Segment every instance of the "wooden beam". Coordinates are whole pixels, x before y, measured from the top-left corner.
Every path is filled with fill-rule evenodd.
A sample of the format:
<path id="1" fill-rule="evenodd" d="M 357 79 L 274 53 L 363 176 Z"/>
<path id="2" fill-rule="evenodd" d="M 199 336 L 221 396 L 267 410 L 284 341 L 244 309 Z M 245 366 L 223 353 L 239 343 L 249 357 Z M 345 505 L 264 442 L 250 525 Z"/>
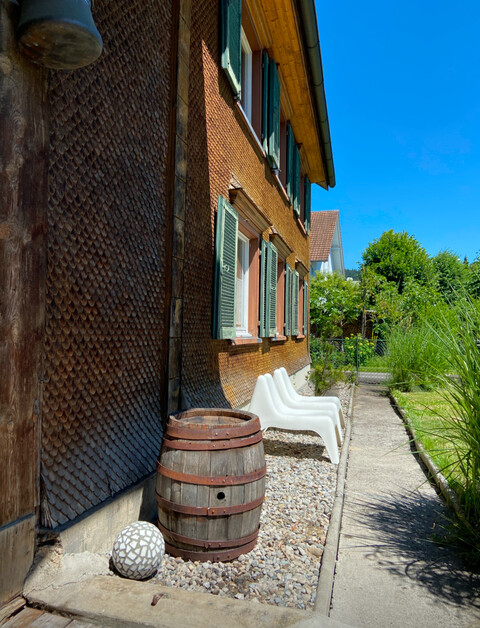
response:
<path id="1" fill-rule="evenodd" d="M 0 582 L 0 605 L 20 591 L 33 556 L 36 507 L 38 503 L 38 433 L 40 402 L 41 359 L 44 328 L 47 212 L 47 152 L 48 146 L 46 73 L 19 55 L 14 37 L 14 25 L 18 20 L 18 6 L 7 0 L 0 0 L 0 144 L 0 336 L 0 514 L 0 525 L 3 543 L 12 543 L 8 551 L 14 560 L 22 559 L 17 567 L 8 565 Z"/>

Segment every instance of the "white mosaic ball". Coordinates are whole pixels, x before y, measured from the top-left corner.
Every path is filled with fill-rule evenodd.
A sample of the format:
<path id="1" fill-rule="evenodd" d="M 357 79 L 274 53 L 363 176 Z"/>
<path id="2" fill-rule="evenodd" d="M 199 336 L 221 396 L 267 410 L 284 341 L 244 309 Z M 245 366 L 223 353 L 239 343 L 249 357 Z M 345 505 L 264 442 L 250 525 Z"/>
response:
<path id="1" fill-rule="evenodd" d="M 120 574 L 130 579 L 141 580 L 153 576 L 158 570 L 165 552 L 165 545 L 163 536 L 156 526 L 147 522 L 139 521 L 127 526 L 121 531 L 114 542 L 112 554 L 113 563 Z"/>

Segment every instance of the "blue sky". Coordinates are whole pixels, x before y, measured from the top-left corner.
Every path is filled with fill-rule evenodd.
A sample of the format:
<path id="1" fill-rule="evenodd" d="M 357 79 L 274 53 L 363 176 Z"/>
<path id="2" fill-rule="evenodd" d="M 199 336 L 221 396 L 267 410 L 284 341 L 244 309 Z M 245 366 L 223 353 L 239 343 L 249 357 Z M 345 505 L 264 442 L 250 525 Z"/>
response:
<path id="1" fill-rule="evenodd" d="M 357 0 L 316 1 L 329 117 L 337 184 L 327 192 L 313 185 L 312 210 L 339 209 L 346 268 L 356 268 L 367 245 L 386 230 L 405 231 L 417 238 L 431 256 L 446 248 L 472 261 L 480 251 L 480 1 L 474 0 L 452 2 L 424 0 L 378 0 L 362 3 Z"/>

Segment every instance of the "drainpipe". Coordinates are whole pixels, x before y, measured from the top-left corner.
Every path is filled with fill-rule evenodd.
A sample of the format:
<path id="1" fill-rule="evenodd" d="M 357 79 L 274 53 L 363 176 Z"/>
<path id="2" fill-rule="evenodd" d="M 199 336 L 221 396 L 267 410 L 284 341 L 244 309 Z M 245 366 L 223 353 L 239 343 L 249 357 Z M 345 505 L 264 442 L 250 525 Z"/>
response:
<path id="1" fill-rule="evenodd" d="M 301 25 L 310 68 L 310 73 L 321 137 L 326 165 L 327 185 L 333 188 L 336 183 L 329 124 L 326 100 L 325 96 L 323 72 L 319 38 L 316 12 L 314 0 L 297 0 Z"/>

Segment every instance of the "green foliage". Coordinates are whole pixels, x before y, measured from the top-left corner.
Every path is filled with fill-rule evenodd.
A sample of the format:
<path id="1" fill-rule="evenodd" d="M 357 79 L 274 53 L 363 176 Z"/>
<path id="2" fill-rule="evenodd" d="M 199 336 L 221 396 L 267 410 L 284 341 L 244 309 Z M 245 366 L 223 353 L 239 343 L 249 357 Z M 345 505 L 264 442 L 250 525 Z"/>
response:
<path id="1" fill-rule="evenodd" d="M 363 255 L 363 267 L 372 269 L 378 275 L 382 276 L 389 282 L 393 282 L 397 287 L 399 293 L 401 294 L 408 280 L 413 280 L 422 285 L 428 284 L 432 278 L 432 263 L 427 253 L 414 237 L 405 232 L 395 233 L 392 229 L 383 233 L 381 237 L 369 244 Z"/>
<path id="2" fill-rule="evenodd" d="M 439 293 L 446 302 L 452 302 L 460 296 L 463 296 L 466 288 L 468 270 L 464 263 L 451 251 L 446 250 L 439 253 L 432 259 L 435 272 L 436 286 Z"/>
<path id="3" fill-rule="evenodd" d="M 443 370 L 437 374 L 442 384 L 440 391 L 447 406 L 447 412 L 440 412 L 438 416 L 442 423 L 442 437 L 448 441 L 449 455 L 454 458 L 444 473 L 462 478 L 461 486 L 454 487 L 464 514 L 456 524 L 455 535 L 470 548 L 469 555 L 480 567 L 480 309 L 478 303 L 466 298 L 455 304 L 454 312 L 455 318 L 438 320 L 434 329 L 439 345 L 448 359 L 452 376 Z"/>
<path id="4" fill-rule="evenodd" d="M 433 284 L 422 285 L 413 280 L 408 280 L 405 284 L 401 300 L 401 312 L 403 320 L 407 320 L 412 323 L 423 320 L 426 318 L 428 312 L 440 305 L 443 305 L 441 296 L 436 290 Z"/>
<path id="5" fill-rule="evenodd" d="M 393 326 L 401 321 L 404 315 L 402 311 L 402 299 L 398 292 L 397 287 L 394 283 L 388 282 L 382 278 L 377 284 L 377 292 L 371 298 L 371 302 L 370 307 L 375 310 L 376 315 L 374 326 L 374 331 L 377 336 L 383 338 L 387 337 Z"/>
<path id="6" fill-rule="evenodd" d="M 315 353 L 316 359 L 312 364 L 312 369 L 310 373 L 310 379 L 314 385 L 315 389 L 315 394 L 319 395 L 324 394 L 324 392 L 334 384 L 344 378 L 343 371 L 338 365 L 338 351 L 329 343 L 326 340 L 317 338 Z"/>
<path id="7" fill-rule="evenodd" d="M 357 334 L 344 339 L 344 346 L 345 360 L 347 364 L 351 364 L 357 367 L 365 365 L 375 354 L 375 341 L 366 339 L 362 339 L 361 334 Z"/>
<path id="8" fill-rule="evenodd" d="M 355 282 L 346 280 L 343 276 L 337 273 L 323 274 L 317 272 L 310 285 L 310 317 L 312 329 L 316 334 L 326 338 L 341 335 L 342 324 L 355 321 L 361 311 L 361 286 Z"/>
<path id="9" fill-rule="evenodd" d="M 358 282 L 361 278 L 361 270 L 359 269 L 345 269 L 345 276 L 347 279 L 350 278 Z"/>
<path id="10" fill-rule="evenodd" d="M 468 268 L 466 274 L 466 289 L 471 298 L 476 299 L 480 298 L 480 258 L 478 255 L 477 258 Z"/>
<path id="11" fill-rule="evenodd" d="M 398 325 L 392 329 L 387 344 L 387 361 L 391 375 L 390 387 L 402 391 L 411 391 L 417 388 L 427 390 L 432 388 L 438 381 L 438 376 L 448 370 L 448 359 L 438 342 L 436 335 L 430 324 L 422 323 L 412 326 Z"/>

